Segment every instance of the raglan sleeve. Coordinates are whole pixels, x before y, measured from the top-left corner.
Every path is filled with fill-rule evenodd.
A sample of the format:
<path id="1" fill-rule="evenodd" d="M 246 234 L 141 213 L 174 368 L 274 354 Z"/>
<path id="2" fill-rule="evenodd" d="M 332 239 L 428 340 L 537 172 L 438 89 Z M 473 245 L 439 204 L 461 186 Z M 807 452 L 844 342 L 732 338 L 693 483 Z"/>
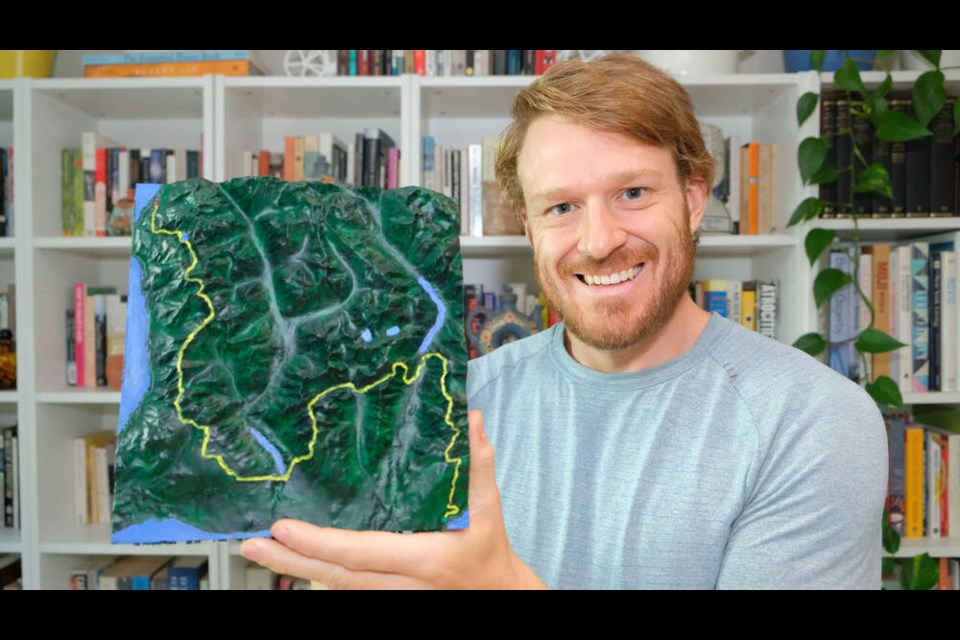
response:
<path id="1" fill-rule="evenodd" d="M 881 524 L 888 479 L 887 437 L 882 415 L 870 397 L 858 385 L 837 376 L 829 389 L 786 403 L 767 435 L 761 432 L 761 444 L 748 480 L 749 489 L 739 516 L 733 521 L 718 580 L 717 588 L 742 589 L 879 589 L 881 578 Z"/>

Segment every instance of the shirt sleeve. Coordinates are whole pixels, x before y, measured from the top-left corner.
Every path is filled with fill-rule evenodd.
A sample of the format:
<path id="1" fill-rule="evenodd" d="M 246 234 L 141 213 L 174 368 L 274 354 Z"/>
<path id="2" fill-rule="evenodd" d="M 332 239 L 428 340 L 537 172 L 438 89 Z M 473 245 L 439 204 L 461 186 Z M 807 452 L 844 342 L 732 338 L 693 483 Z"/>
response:
<path id="1" fill-rule="evenodd" d="M 888 478 L 887 436 L 881 413 L 867 394 L 851 383 L 810 403 L 809 398 L 819 396 L 811 392 L 802 411 L 784 411 L 782 419 L 757 456 L 744 507 L 732 525 L 716 587 L 724 589 L 880 589 L 881 579 L 881 525 Z"/>

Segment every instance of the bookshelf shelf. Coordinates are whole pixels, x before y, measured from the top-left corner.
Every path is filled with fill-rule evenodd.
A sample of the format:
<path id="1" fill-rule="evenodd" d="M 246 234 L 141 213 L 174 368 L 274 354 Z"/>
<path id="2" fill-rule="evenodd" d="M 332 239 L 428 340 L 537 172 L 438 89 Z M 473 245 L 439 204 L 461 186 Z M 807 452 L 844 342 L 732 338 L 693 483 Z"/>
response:
<path id="1" fill-rule="evenodd" d="M 38 249 L 57 251 L 95 258 L 112 258 L 129 257 L 132 249 L 132 242 L 130 237 L 82 238 L 56 237 L 42 237 L 34 239 L 34 247 Z"/>
<path id="2" fill-rule="evenodd" d="M 928 393 L 909 393 L 903 394 L 903 400 L 905 405 L 935 404 L 960 404 L 960 393 L 956 392 L 930 392 Z"/>
<path id="3" fill-rule="evenodd" d="M 69 405 L 73 404 L 84 405 L 119 405 L 121 396 L 120 392 L 110 391 L 102 391 L 78 389 L 74 390 L 69 390 L 49 392 L 41 392 L 37 394 L 37 402 L 47 404 Z"/>
<path id="4" fill-rule="evenodd" d="M 960 230 L 960 218 L 892 218 L 890 219 L 864 219 L 858 220 L 858 232 L 861 242 L 899 242 L 937 233 Z M 842 239 L 850 239 L 852 235 L 851 219 L 823 219 L 809 223 L 809 228 L 818 227 L 824 229 L 837 231 L 837 235 Z"/>
<path id="5" fill-rule="evenodd" d="M 3 391 L 0 391 L 0 404 L 9 404 L 18 402 L 19 398 L 19 393 L 15 390 L 7 390 Z"/>
<path id="6" fill-rule="evenodd" d="M 936 558 L 943 557 L 960 557 L 960 537 L 952 537 L 950 538 L 935 539 L 927 538 L 901 538 L 901 545 L 895 557 L 907 557 L 927 553 L 931 556 Z"/>
<path id="7" fill-rule="evenodd" d="M 15 238 L 5 237 L 7 238 L 0 238 L 0 260 L 13 258 L 15 249 Z"/>
<path id="8" fill-rule="evenodd" d="M 46 95 L 65 106 L 97 119 L 122 120 L 167 119 L 180 119 L 200 117 L 204 107 L 204 78 L 130 78 L 90 79 L 72 78 L 68 79 L 43 79 L 33 81 L 34 92 Z"/>

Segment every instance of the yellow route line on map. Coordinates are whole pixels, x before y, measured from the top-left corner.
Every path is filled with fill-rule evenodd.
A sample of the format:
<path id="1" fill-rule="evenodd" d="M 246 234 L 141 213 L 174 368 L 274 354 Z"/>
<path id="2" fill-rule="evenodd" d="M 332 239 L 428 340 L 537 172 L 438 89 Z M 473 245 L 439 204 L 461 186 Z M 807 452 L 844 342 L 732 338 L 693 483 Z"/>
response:
<path id="1" fill-rule="evenodd" d="M 241 482 L 266 481 L 288 481 L 296 464 L 313 458 L 318 432 L 317 423 L 313 408 L 314 404 L 325 395 L 339 389 L 348 388 L 359 394 L 363 394 L 396 376 L 399 368 L 403 368 L 404 374 L 401 379 L 408 385 L 417 380 L 428 358 L 437 358 L 442 362 L 441 391 L 447 403 L 444 421 L 453 431 L 453 436 L 444 453 L 446 463 L 455 465 L 446 511 L 443 517 L 450 517 L 459 513 L 459 507 L 453 504 L 455 491 L 463 458 L 451 458 L 450 453 L 460 433 L 451 418 L 453 399 L 446 390 L 447 360 L 441 353 L 429 353 L 422 356 L 420 363 L 412 376 L 408 376 L 409 368 L 404 362 L 394 362 L 390 373 L 359 390 L 352 381 L 335 385 L 317 394 L 307 405 L 312 424 L 312 435 L 307 454 L 293 459 L 284 475 L 243 476 L 231 469 L 220 454 L 208 454 L 207 449 L 211 435 L 209 425 L 201 425 L 189 418 L 184 418 L 180 402 L 184 394 L 182 363 L 186 348 L 215 317 L 215 311 L 211 300 L 204 292 L 205 285 L 201 279 L 188 277 L 198 264 L 198 259 L 189 240 L 185 240 L 183 232 L 156 228 L 156 214 L 159 208 L 159 201 L 155 200 L 151 218 L 151 231 L 155 234 L 165 234 L 175 236 L 181 244 L 186 246 L 192 257 L 192 263 L 184 271 L 184 279 L 199 286 L 196 295 L 206 303 L 210 311 L 198 327 L 190 333 L 179 350 L 177 359 L 178 393 L 174 403 L 178 418 L 183 423 L 202 430 L 204 435 L 201 451 L 202 457 L 215 460 L 228 475 Z"/>

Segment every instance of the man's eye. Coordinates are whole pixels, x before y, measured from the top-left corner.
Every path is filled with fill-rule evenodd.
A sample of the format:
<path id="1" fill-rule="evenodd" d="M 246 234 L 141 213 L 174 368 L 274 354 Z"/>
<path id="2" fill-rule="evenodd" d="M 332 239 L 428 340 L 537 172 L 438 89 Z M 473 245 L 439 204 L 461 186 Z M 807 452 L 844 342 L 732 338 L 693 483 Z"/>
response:
<path id="1" fill-rule="evenodd" d="M 645 191 L 643 188 L 636 187 L 627 189 L 624 193 L 624 197 L 627 199 L 636 199 L 641 198 Z"/>
<path id="2" fill-rule="evenodd" d="M 573 210 L 573 206 L 568 203 L 561 203 L 563 204 L 556 205 L 549 210 L 551 213 L 558 214 L 565 214 L 569 213 Z"/>

